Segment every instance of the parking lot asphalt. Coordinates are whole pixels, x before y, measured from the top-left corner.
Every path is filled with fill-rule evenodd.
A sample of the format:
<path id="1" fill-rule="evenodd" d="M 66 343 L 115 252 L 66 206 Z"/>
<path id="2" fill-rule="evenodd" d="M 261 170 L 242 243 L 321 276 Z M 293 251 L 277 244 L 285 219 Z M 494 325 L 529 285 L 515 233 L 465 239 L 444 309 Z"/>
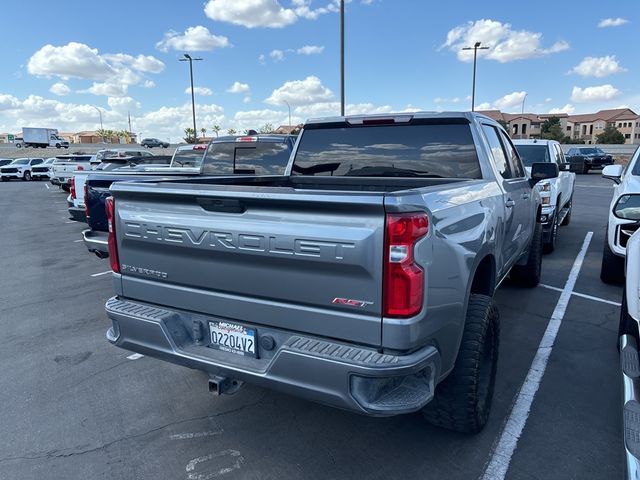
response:
<path id="1" fill-rule="evenodd" d="M 347 413 L 248 385 L 232 396 L 213 397 L 208 391 L 206 374 L 115 348 L 104 339 L 108 325 L 103 304 L 112 294 L 108 262 L 87 253 L 79 238 L 83 225 L 67 219 L 65 193 L 43 182 L 10 182 L 0 185 L 0 396 L 0 478 L 5 479 L 338 479 L 441 479 L 481 479 L 493 464 L 505 465 L 507 479 L 622 479 L 624 467 L 620 386 L 616 340 L 621 288 L 602 284 L 598 277 L 612 184 L 595 173 L 578 177 L 571 225 L 560 228 L 557 251 L 544 257 L 542 285 L 530 290 L 505 283 L 495 297 L 501 313 L 500 359 L 492 413 L 484 431 L 472 437 L 430 427 L 417 415 L 379 419 Z M 537 371 L 531 364 L 541 351 L 550 352 L 538 391 L 530 395 L 530 409 L 526 413 L 514 407 L 524 381 Z M 569 299 L 553 346 L 541 341 L 564 290 Z M 564 288 L 589 231 L 593 232 L 573 290 Z M 523 425 L 521 436 L 508 429 L 514 419 Z M 504 440 L 517 440 L 513 451 L 503 449 Z"/>

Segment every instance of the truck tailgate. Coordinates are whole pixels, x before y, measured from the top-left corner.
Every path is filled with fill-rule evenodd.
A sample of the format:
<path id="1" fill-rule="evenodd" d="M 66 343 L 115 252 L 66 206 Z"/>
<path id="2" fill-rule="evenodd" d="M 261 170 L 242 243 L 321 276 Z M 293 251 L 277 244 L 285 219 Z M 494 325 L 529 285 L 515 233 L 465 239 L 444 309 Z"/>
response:
<path id="1" fill-rule="evenodd" d="M 378 345 L 381 337 L 384 224 L 384 193 L 361 193 L 339 195 L 317 191 L 237 186 L 198 188 L 194 185 L 120 184 L 112 186 L 116 208 L 116 230 L 122 277 L 122 292 L 126 297 L 258 325 L 264 325 Z"/>

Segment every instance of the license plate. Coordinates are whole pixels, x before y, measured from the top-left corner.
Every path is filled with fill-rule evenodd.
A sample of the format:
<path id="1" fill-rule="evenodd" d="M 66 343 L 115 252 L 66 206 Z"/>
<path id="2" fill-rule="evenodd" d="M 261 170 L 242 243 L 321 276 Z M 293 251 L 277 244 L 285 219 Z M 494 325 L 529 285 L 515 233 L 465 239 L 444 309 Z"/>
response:
<path id="1" fill-rule="evenodd" d="M 209 323 L 211 342 L 210 347 L 231 353 L 256 357 L 256 334 L 255 329 L 248 328 L 241 325 L 229 322 L 219 321 Z"/>

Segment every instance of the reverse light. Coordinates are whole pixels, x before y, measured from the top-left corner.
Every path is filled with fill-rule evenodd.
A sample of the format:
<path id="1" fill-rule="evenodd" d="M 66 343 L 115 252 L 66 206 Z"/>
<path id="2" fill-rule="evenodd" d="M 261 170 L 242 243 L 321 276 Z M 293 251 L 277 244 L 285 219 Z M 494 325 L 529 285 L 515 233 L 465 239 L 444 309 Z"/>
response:
<path id="1" fill-rule="evenodd" d="M 108 249 L 111 268 L 116 273 L 120 273 L 119 259 L 118 256 L 116 235 L 115 208 L 115 202 L 113 197 L 107 197 L 105 201 L 105 208 L 108 225 Z"/>
<path id="2" fill-rule="evenodd" d="M 421 212 L 411 212 L 413 213 L 387 214 L 386 221 L 384 265 L 384 282 L 383 289 L 384 315 L 388 317 L 404 318 L 413 316 L 421 310 L 423 302 L 424 278 L 424 270 L 414 261 L 414 247 L 416 242 L 428 233 L 428 218 L 426 214 Z"/>
<path id="3" fill-rule="evenodd" d="M 75 178 L 76 177 L 71 177 L 69 184 L 71 197 L 74 201 L 76 198 L 75 179 Z"/>

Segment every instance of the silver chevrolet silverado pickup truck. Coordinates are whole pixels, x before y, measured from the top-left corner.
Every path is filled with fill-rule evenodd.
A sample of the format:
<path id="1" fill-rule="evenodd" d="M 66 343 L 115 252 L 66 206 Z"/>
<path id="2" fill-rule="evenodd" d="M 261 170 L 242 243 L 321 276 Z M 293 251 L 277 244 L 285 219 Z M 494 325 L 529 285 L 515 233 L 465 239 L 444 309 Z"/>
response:
<path id="1" fill-rule="evenodd" d="M 234 393 L 245 381 L 364 414 L 384 416 L 420 411 L 435 425 L 463 432 L 479 432 L 488 419 L 495 380 L 499 339 L 499 313 L 491 297 L 506 277 L 527 286 L 535 286 L 540 279 L 542 238 L 540 198 L 534 186 L 537 181 L 559 175 L 556 163 L 535 163 L 529 176 L 502 126 L 487 117 L 471 113 L 418 113 L 327 118 L 307 121 L 292 152 L 285 176 L 205 177 L 154 182 L 113 184 L 107 203 L 110 257 L 116 295 L 105 304 L 112 323 L 106 338 L 121 348 L 208 372 L 213 393 Z"/>

